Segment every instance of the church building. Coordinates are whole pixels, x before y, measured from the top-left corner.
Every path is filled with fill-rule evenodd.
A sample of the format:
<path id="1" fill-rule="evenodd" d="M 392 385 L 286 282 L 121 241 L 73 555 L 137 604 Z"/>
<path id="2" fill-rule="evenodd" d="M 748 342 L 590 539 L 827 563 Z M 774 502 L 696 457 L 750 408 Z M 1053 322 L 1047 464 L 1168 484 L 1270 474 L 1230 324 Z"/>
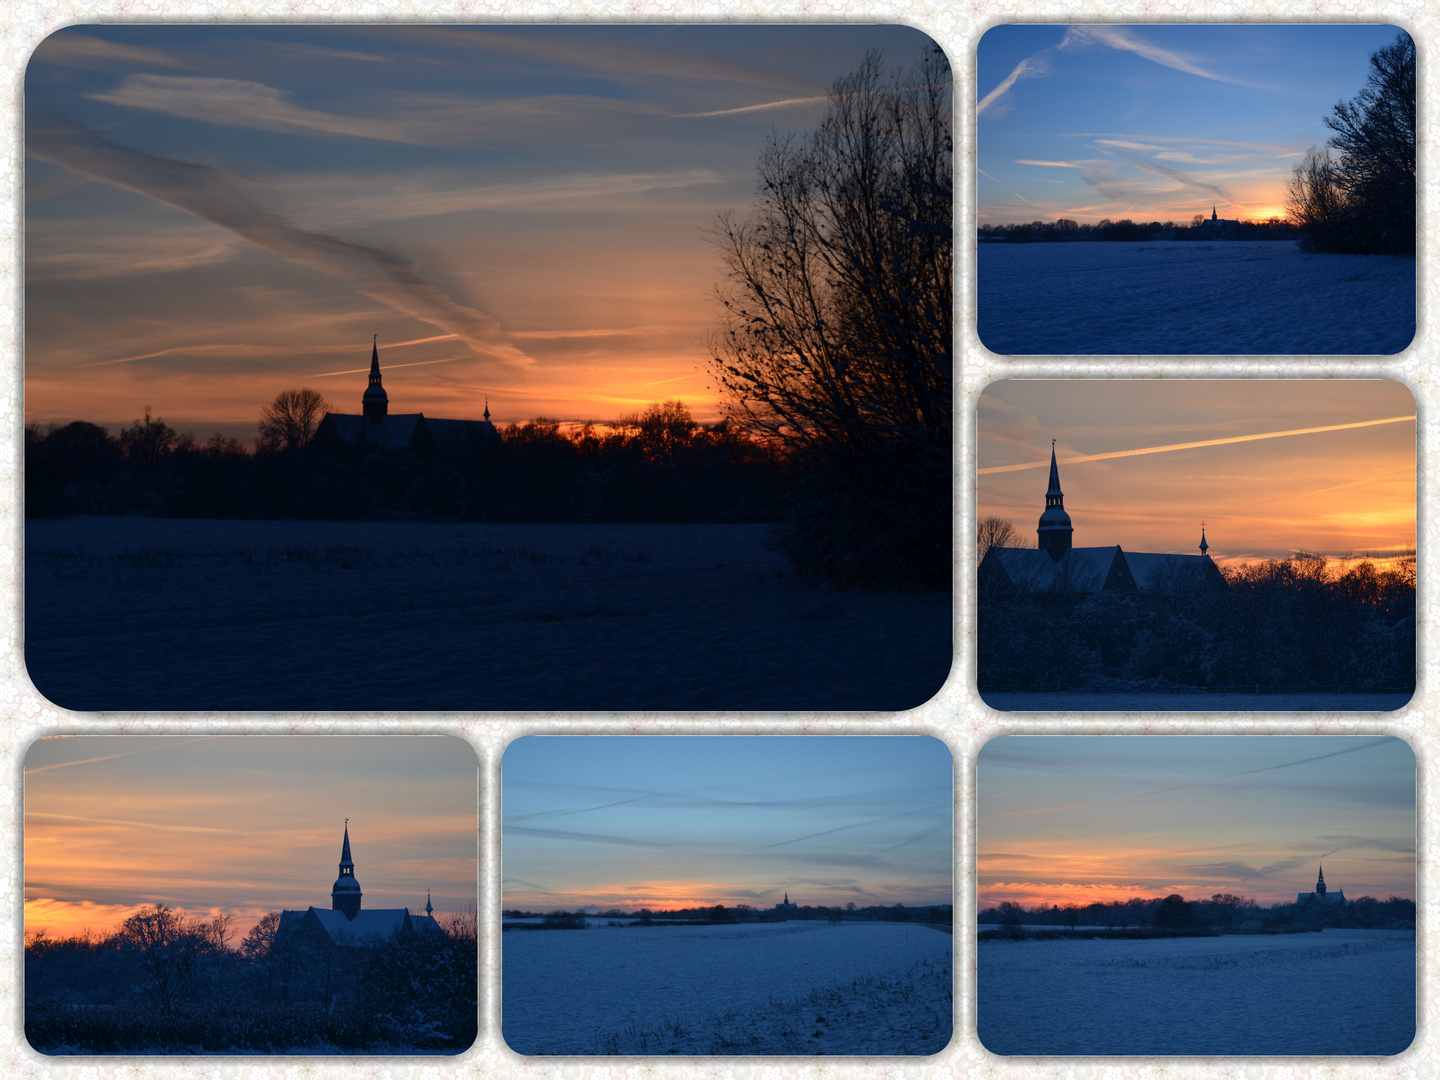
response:
<path id="1" fill-rule="evenodd" d="M 362 414 L 327 413 L 317 428 L 312 445 L 318 450 L 407 450 L 423 453 L 443 452 L 454 453 L 476 448 L 493 448 L 501 445 L 501 436 L 491 421 L 487 402 L 482 421 L 428 418 L 423 413 L 389 414 L 388 395 L 382 384 L 377 337 L 372 343 L 372 356 L 367 388 L 362 394 Z"/>
<path id="2" fill-rule="evenodd" d="M 1073 524 L 1065 508 L 1053 442 L 1045 506 L 1037 527 L 1038 547 L 1027 548 L 991 546 L 980 565 L 979 578 L 984 585 L 1006 592 L 1055 592 L 1088 593 L 1113 590 L 1146 593 L 1180 585 L 1187 588 L 1225 587 L 1224 579 L 1209 555 L 1203 525 L 1198 555 L 1124 552 L 1119 545 L 1073 548 Z"/>
<path id="3" fill-rule="evenodd" d="M 1297 894 L 1297 904 L 1312 902 L 1342 905 L 1346 903 L 1342 889 L 1337 889 L 1332 891 L 1328 890 L 1323 875 L 1323 864 L 1320 868 L 1318 880 L 1314 892 Z"/>
<path id="4" fill-rule="evenodd" d="M 435 918 L 428 893 L 424 915 L 411 915 L 407 908 L 389 909 L 362 909 L 362 889 L 355 876 L 355 865 L 351 856 L 347 818 L 337 880 L 332 887 L 332 904 L 328 910 L 311 906 L 305 911 L 282 911 L 276 939 L 296 935 L 296 940 L 347 947 L 386 943 L 394 934 L 427 933 L 444 933 Z"/>
<path id="5" fill-rule="evenodd" d="M 775 916 L 782 921 L 787 921 L 789 917 L 798 913 L 798 905 L 789 901 L 788 896 L 788 890 L 784 895 L 784 901 L 781 903 L 777 903 L 774 907 Z"/>

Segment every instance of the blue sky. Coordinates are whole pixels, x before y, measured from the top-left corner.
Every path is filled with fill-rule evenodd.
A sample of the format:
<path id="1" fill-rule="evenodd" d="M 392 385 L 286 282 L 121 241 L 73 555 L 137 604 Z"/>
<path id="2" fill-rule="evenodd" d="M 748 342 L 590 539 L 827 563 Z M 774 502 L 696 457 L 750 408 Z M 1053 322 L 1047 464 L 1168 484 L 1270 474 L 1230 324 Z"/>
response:
<path id="1" fill-rule="evenodd" d="M 977 48 L 977 224 L 1070 218 L 1084 223 L 1105 219 L 1188 223 L 1196 213 L 1243 220 L 1284 216 L 1285 185 L 1295 164 L 1310 146 L 1323 147 L 1331 132 L 1321 121 L 1338 101 L 1353 99 L 1365 85 L 1370 54 L 1396 40 L 1396 26 L 1314 24 L 1306 25 L 1004 25 L 987 30 Z"/>
<path id="2" fill-rule="evenodd" d="M 662 908 L 717 904 L 771 907 L 787 893 L 800 905 L 949 903 L 952 896 L 952 758 L 946 745 L 931 737 L 593 737 L 526 737 L 509 745 L 503 759 L 503 895 L 505 907 L 544 910 L 581 907 Z"/>
<path id="3" fill-rule="evenodd" d="M 1415 897 L 1415 757 L 1403 740 L 1380 736 L 1192 736 L 1011 736 L 987 741 L 978 757 L 978 895 L 981 909 L 1010 898 L 1027 906 L 1177 894 L 1192 900 L 1223 892 L 1247 896 L 1263 904 L 1293 902 L 1297 893 L 1313 889 L 1321 863 L 1329 890 L 1341 889 L 1350 900 L 1362 895 Z"/>
<path id="4" fill-rule="evenodd" d="M 286 387 L 313 386 L 342 411 L 358 411 L 375 334 L 392 411 L 478 419 L 487 401 L 496 421 L 612 419 L 676 396 L 700 419 L 718 418 L 706 343 L 719 311 L 713 290 L 722 267 L 706 235 L 719 211 L 756 202 L 756 161 L 770 135 L 811 130 L 822 118 L 829 87 L 877 48 L 891 67 L 911 67 L 930 43 L 922 32 L 899 26 L 111 26 L 66 27 L 39 45 L 26 73 L 26 422 L 130 423 L 147 404 L 176 429 L 253 438 L 260 408 Z"/>

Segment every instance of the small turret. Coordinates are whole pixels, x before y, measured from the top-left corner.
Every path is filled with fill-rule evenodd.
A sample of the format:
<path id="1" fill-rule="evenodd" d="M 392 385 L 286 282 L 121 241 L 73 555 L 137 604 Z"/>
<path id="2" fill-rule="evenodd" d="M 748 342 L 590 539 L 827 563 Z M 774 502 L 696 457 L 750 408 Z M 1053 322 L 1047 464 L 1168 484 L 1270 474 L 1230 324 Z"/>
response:
<path id="1" fill-rule="evenodd" d="M 1204 524 L 1202 521 L 1202 538 L 1199 546 L 1199 550 L 1202 556 L 1206 555 L 1209 546 L 1205 537 Z"/>

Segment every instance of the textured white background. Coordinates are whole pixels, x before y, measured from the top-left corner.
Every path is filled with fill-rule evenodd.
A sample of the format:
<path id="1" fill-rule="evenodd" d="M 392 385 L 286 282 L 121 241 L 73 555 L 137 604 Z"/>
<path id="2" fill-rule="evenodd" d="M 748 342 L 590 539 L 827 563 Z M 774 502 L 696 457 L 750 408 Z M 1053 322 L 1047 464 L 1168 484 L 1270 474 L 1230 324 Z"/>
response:
<path id="1" fill-rule="evenodd" d="M 1329 0 L 916 0 L 199 0 L 0 0 L 0 74 L 5 94 L 0 153 L 4 258 L 0 265 L 0 414 L 0 848 L 0 1077 L 257 1080 L 355 1078 L 434 1080 L 456 1076 L 562 1080 L 789 1080 L 793 1078 L 1131 1080 L 1333 1080 L 1361 1075 L 1433 1079 L 1440 1070 L 1436 1036 L 1435 776 L 1440 710 L 1435 632 L 1437 445 L 1437 340 L 1430 308 L 1436 303 L 1437 182 L 1435 178 L 1440 7 L 1426 0 L 1381 5 Z M 903 22 L 925 30 L 946 49 L 956 72 L 957 142 L 956 663 L 945 689 L 925 707 L 899 715 L 557 714 L 75 714 L 52 708 L 30 685 L 23 662 L 22 600 L 23 174 L 22 94 L 25 65 L 38 42 L 60 26 L 98 22 L 283 22 Z M 998 360 L 980 345 L 974 331 L 974 58 L 977 40 L 990 25 L 1011 22 L 1165 22 L 1344 21 L 1398 24 L 1416 39 L 1420 62 L 1421 170 L 1418 335 L 1406 353 L 1373 361 L 1317 357 L 1169 359 L 1158 357 Z M 1396 714 L 999 714 L 985 708 L 973 689 L 974 403 L 986 383 L 1013 376 L 1088 378 L 1398 378 L 1415 391 L 1419 417 L 1419 687 L 1411 705 Z M 22 1029 L 22 765 L 26 747 L 43 733 L 174 733 L 451 733 L 470 739 L 481 762 L 481 1037 L 460 1058 L 44 1058 L 28 1048 Z M 919 733 L 938 735 L 953 748 L 956 772 L 956 1037 L 945 1053 L 925 1059 L 653 1058 L 522 1059 L 499 1040 L 499 762 L 505 745 L 518 735 L 543 732 L 596 734 Z M 988 1054 L 974 1038 L 974 761 L 981 744 L 995 734 L 1022 733 L 1391 733 L 1408 739 L 1420 762 L 1418 1039 L 1408 1052 L 1391 1059 L 1261 1058 L 1004 1059 Z M 1363 996 L 1365 986 L 1335 989 Z"/>

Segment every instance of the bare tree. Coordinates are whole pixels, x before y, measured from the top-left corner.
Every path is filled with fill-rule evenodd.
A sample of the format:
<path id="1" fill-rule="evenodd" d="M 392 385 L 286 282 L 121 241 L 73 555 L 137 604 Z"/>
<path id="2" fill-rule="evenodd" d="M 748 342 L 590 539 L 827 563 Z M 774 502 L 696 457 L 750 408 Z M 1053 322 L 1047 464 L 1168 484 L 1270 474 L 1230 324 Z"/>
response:
<path id="1" fill-rule="evenodd" d="M 986 554 L 992 547 L 1007 548 L 1021 546 L 1018 533 L 1011 521 L 995 516 L 988 516 L 979 521 L 977 528 L 977 562 L 983 562 Z"/>
<path id="2" fill-rule="evenodd" d="M 308 446 L 324 414 L 332 408 L 320 392 L 308 388 L 282 390 L 271 404 L 262 409 L 257 444 L 262 451 L 300 450 Z"/>
<path id="3" fill-rule="evenodd" d="M 1313 251 L 1408 254 L 1415 252 L 1416 174 L 1416 54 L 1413 40 L 1402 30 L 1393 44 L 1372 53 L 1366 87 L 1351 101 L 1338 103 L 1324 122 L 1335 133 L 1327 144 L 1339 154 L 1335 157 L 1312 149 L 1295 168 L 1288 188 L 1287 211 L 1301 228 L 1301 246 Z"/>
<path id="4" fill-rule="evenodd" d="M 912 73 L 887 72 L 875 51 L 832 87 L 827 114 L 813 133 L 772 136 L 758 162 L 760 204 L 744 217 L 722 212 L 712 234 L 724 266 L 722 326 L 712 340 L 713 367 L 727 418 L 743 430 L 784 447 L 806 477 L 779 545 L 797 569 L 842 582 L 902 582 L 949 588 L 951 572 L 951 434 L 953 301 L 951 75 L 943 54 L 933 49 Z"/>
<path id="5" fill-rule="evenodd" d="M 205 932 L 181 912 L 176 912 L 161 904 L 156 904 L 153 910 L 140 913 L 127 918 L 116 933 L 117 943 L 134 954 L 149 977 L 161 1011 L 167 1014 L 171 1012 L 181 988 L 194 974 L 197 957 L 205 945 Z"/>

